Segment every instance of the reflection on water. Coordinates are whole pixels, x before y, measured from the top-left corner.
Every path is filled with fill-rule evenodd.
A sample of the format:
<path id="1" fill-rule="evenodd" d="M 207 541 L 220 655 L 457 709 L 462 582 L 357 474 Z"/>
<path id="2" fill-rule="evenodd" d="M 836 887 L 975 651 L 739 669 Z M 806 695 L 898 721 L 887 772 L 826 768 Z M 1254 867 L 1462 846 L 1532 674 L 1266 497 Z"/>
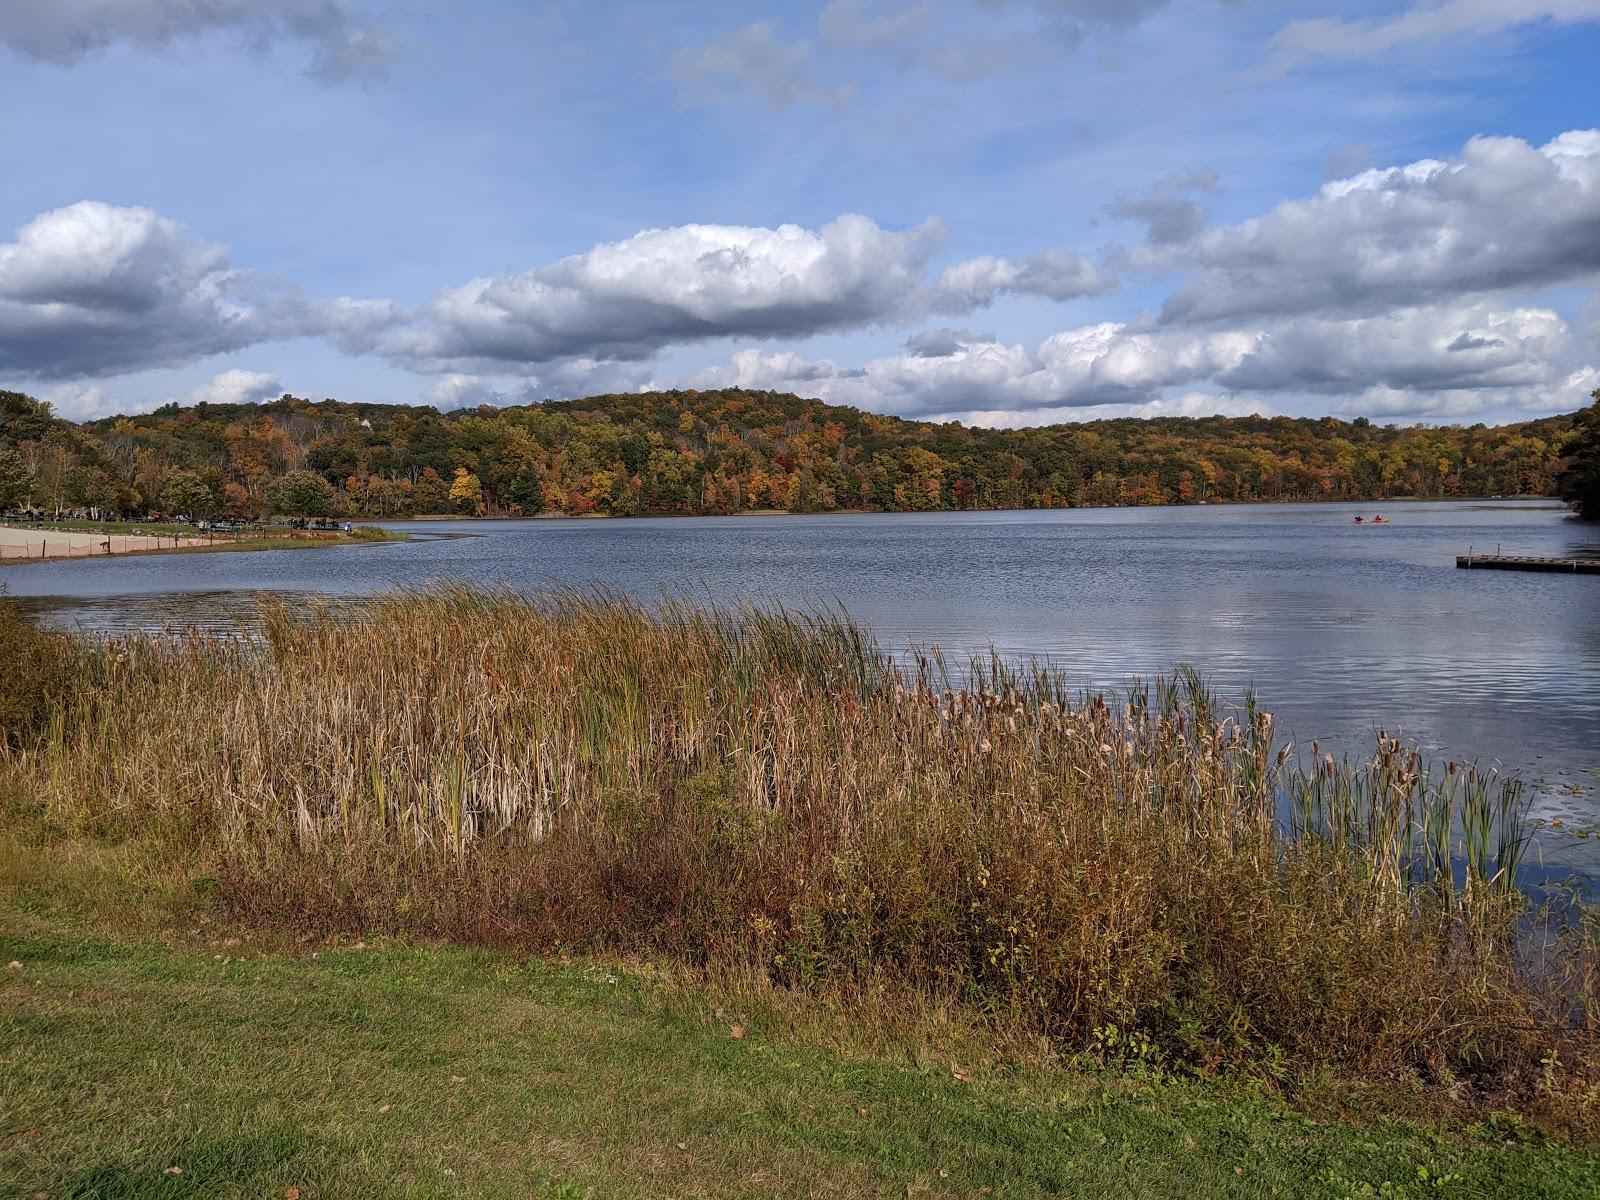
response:
<path id="1" fill-rule="evenodd" d="M 1004 654 L 1048 656 L 1084 686 L 1110 686 L 1192 662 L 1226 695 L 1254 686 L 1285 737 L 1360 754 L 1380 727 L 1419 741 L 1429 752 L 1504 764 L 1533 784 L 1538 811 L 1584 825 L 1600 821 L 1600 577 L 1456 571 L 1457 553 L 1600 554 L 1600 531 L 1576 524 L 1550 503 L 1388 504 L 1389 526 L 1352 526 L 1352 516 L 1373 506 L 1294 505 L 1136 510 L 799 517 L 397 523 L 423 540 L 287 551 L 46 563 L 0 569 L 0 581 L 50 623 L 110 632 L 191 624 L 221 631 L 249 624 L 257 591 L 348 596 L 453 577 L 523 586 L 552 582 L 616 584 L 639 596 L 753 597 L 795 605 L 839 603 L 892 648 L 938 644 L 953 654 L 993 645 Z M 1587 844 L 1569 840 L 1556 851 L 1562 861 Z"/>

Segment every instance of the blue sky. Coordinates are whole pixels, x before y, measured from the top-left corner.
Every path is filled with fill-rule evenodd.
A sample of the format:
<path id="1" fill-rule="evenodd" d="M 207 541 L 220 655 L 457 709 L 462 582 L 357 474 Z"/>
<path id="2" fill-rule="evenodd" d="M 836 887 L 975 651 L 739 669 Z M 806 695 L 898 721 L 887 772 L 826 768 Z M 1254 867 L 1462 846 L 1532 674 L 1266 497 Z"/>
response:
<path id="1" fill-rule="evenodd" d="M 1014 425 L 1122 414 L 1276 412 L 1414 421 L 1504 421 L 1577 408 L 1600 379 L 1600 0 L 1406 0 L 1348 4 L 1255 0 L 839 0 L 824 3 L 436 4 L 360 0 L 9 0 L 0 14 L 0 384 L 41 394 L 71 416 L 279 393 L 458 406 L 661 386 L 766 386 L 903 415 Z"/>

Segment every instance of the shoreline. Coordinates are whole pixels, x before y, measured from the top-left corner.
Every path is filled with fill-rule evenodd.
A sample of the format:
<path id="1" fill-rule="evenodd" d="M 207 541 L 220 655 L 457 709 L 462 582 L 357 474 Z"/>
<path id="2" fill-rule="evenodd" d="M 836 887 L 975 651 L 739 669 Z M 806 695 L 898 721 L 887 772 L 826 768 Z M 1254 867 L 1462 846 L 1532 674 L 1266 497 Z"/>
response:
<path id="1" fill-rule="evenodd" d="M 100 533 L 77 529 L 47 530 L 0 525 L 0 568 L 48 563 L 181 554 L 253 552 L 321 548 L 332 546 L 376 544 L 408 540 L 401 534 L 381 538 L 330 532 L 324 536 L 289 530 L 268 536 L 222 540 L 203 534 L 144 534 Z"/>
<path id="2" fill-rule="evenodd" d="M 1209 501 L 1187 504 L 1131 505 L 1078 505 L 1074 506 L 936 509 L 921 510 L 903 509 L 841 508 L 808 512 L 774 508 L 748 509 L 730 513 L 651 512 L 631 514 L 549 511 L 519 515 L 502 514 L 482 515 L 435 513 L 379 517 L 365 516 L 348 518 L 356 524 L 381 526 L 407 522 L 504 522 L 546 520 L 622 520 L 700 518 L 882 516 L 974 513 L 979 514 L 1043 512 L 1150 510 L 1154 511 L 1202 508 L 1242 508 L 1282 505 L 1309 507 L 1344 505 L 1393 505 L 1430 503 L 1453 504 L 1491 504 L 1544 501 L 1553 509 L 1569 509 L 1558 497 L 1541 495 L 1510 496 L 1478 497 L 1461 496 L 1439 497 L 1400 496 L 1373 500 L 1347 499 L 1288 499 Z"/>

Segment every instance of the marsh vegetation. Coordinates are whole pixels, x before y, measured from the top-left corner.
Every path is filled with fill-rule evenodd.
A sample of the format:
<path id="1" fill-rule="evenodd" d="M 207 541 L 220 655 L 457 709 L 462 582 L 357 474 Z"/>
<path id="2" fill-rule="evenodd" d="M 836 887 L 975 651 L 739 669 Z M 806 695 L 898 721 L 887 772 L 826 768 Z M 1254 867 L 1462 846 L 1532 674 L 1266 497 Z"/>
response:
<path id="1" fill-rule="evenodd" d="M 155 846 L 237 919 L 310 936 L 391 934 L 509 945 L 537 952 L 631 954 L 711 976 L 755 975 L 779 991 L 873 1011 L 939 1002 L 1037 1047 L 1165 1072 L 1248 1075 L 1289 1091 L 1326 1079 L 1399 1080 L 1470 1109 L 1504 1107 L 1574 1130 L 1600 1121 L 1600 940 L 1581 906 L 1554 913 L 1517 887 L 1528 836 L 1516 784 L 1469 766 L 1430 767 L 1400 740 L 1380 735 L 1371 756 L 1354 762 L 1280 744 L 1268 713 L 1219 701 L 1192 672 L 1113 694 L 1075 692 L 1056 669 L 992 657 L 950 665 L 934 654 L 899 663 L 843 616 L 636 602 L 608 593 L 518 593 L 444 585 L 346 607 L 265 605 L 261 634 L 81 641 L 36 632 L 5 639 L 53 668 L 30 703 L 11 698 L 0 786 L 44 826 L 67 835 Z"/>

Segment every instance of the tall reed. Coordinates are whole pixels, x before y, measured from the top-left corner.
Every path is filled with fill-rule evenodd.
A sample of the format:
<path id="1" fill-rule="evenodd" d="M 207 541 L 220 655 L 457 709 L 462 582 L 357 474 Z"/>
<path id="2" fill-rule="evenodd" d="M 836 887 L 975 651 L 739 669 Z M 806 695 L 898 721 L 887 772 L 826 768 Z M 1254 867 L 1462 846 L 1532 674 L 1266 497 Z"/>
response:
<path id="1" fill-rule="evenodd" d="M 1515 884 L 1528 833 L 1516 785 L 1470 767 L 1428 771 L 1415 752 L 1384 735 L 1369 760 L 1343 763 L 1278 747 L 1269 714 L 1223 704 L 1189 671 L 1114 695 L 1075 691 L 1059 669 L 987 656 L 954 669 L 935 652 L 900 665 L 844 616 L 666 602 L 650 608 L 608 592 L 520 593 L 445 585 L 342 608 L 263 603 L 261 636 L 137 638 L 87 648 L 84 686 L 45 736 L 2 763 L 65 826 L 159 838 L 201 855 L 240 914 L 317 930 L 356 929 L 499 940 L 545 950 L 606 947 L 760 969 L 788 986 L 935 992 L 1027 1024 L 1068 1048 L 1113 1052 L 1133 1044 L 1173 1065 L 1406 1074 L 1494 1093 L 1596 1097 L 1597 998 L 1592 937 L 1528 939 L 1529 905 Z"/>

